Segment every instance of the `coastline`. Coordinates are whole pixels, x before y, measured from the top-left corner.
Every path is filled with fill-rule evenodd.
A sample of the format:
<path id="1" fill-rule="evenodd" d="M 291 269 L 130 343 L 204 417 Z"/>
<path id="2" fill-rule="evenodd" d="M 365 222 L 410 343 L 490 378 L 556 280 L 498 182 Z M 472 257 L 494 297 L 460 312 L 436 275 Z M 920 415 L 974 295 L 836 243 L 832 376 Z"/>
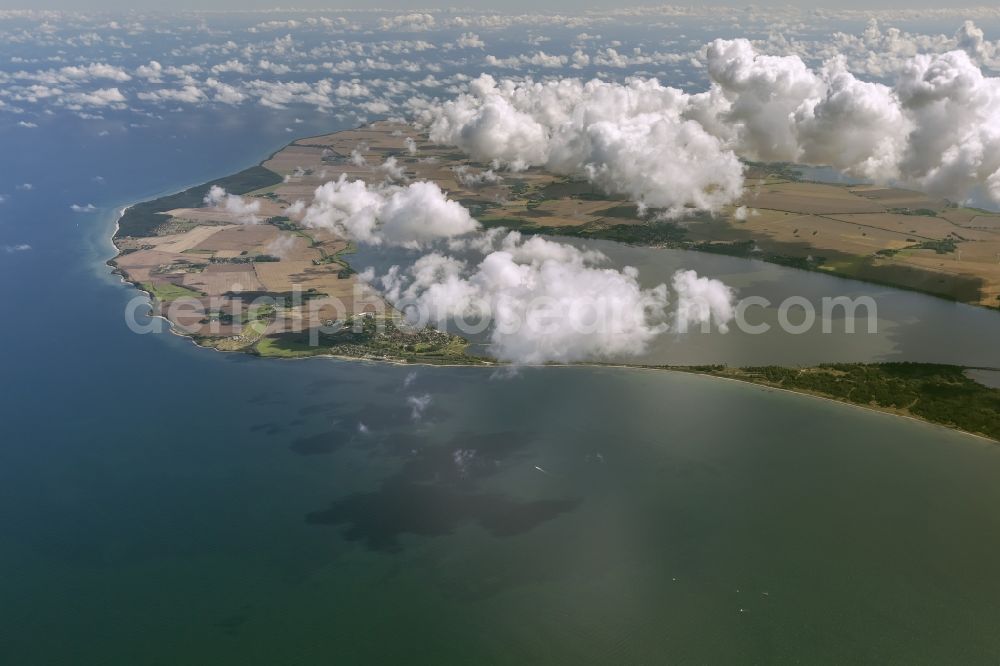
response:
<path id="1" fill-rule="evenodd" d="M 121 284 L 126 284 L 143 294 L 149 306 L 148 317 L 166 322 L 167 330 L 172 334 L 188 340 L 199 349 L 209 349 L 222 353 L 239 353 L 255 356 L 262 360 L 304 360 L 316 358 L 344 361 L 416 367 L 480 368 L 494 371 L 498 369 L 541 368 L 603 368 L 629 370 L 663 371 L 690 374 L 748 384 L 766 390 L 774 390 L 859 408 L 872 412 L 895 416 L 961 433 L 995 444 L 1000 443 L 999 439 L 951 425 L 930 420 L 919 416 L 880 406 L 855 402 L 812 391 L 782 387 L 744 377 L 725 376 L 692 366 L 661 366 L 642 364 L 596 362 L 529 364 L 515 364 L 488 357 L 477 357 L 477 363 L 433 362 L 422 360 L 411 360 L 387 358 L 370 358 L 329 353 L 319 353 L 293 357 L 265 356 L 239 349 L 227 350 L 200 344 L 195 336 L 182 332 L 166 317 L 154 312 L 156 296 L 136 282 L 130 281 L 118 267 L 116 261 L 123 253 L 115 241 L 120 230 L 121 222 L 127 211 L 141 202 L 132 202 L 119 208 L 108 239 L 115 254 L 103 262 L 113 275 L 117 275 Z M 305 137 L 286 143 L 260 162 L 258 167 L 285 148 L 310 137 Z M 931 293 L 909 290 L 967 305 L 977 305 Z M 909 289 L 890 284 L 882 284 L 892 288 Z M 816 271 L 830 275 L 838 274 L 816 269 Z M 971 369 L 964 366 L 950 366 L 956 368 Z M 875 366 L 880 363 L 857 364 Z M 982 305 L 978 305 L 990 310 L 997 309 Z M 845 276 L 837 276 L 846 279 L 856 279 Z M 701 251 L 692 247 L 689 251 Z M 347 129 L 332 133 L 351 131 Z"/>
<path id="2" fill-rule="evenodd" d="M 635 247 L 673 249 L 710 255 L 735 257 L 750 261 L 758 261 L 765 264 L 848 280 L 880 287 L 885 287 L 935 298 L 945 302 L 965 305 L 993 312 L 1000 312 L 1000 301 L 995 305 L 961 298 L 955 295 L 876 277 L 860 277 L 830 265 L 801 265 L 797 262 L 782 261 L 782 255 L 746 256 L 738 252 L 729 252 L 701 247 L 699 242 L 686 242 L 675 244 L 668 242 L 645 242 L 605 238 L 601 236 L 575 233 L 565 233 L 562 227 L 529 227 L 517 227 L 522 233 L 546 235 L 556 238 L 570 238 L 608 240 Z M 353 127 L 336 130 L 332 132 L 295 138 L 274 149 L 253 166 L 260 167 L 286 149 L 307 140 L 351 132 L 363 129 L 373 123 L 364 123 Z M 221 179 L 216 178 L 203 182 L 180 187 L 175 190 L 166 190 L 147 199 L 130 203 L 122 209 L 119 220 L 129 208 Z M 803 179 L 799 182 L 822 185 L 842 185 L 819 180 Z M 112 236 L 112 245 L 119 229 L 117 225 Z M 721 242 L 714 245 L 723 246 L 726 242 Z"/>
<path id="3" fill-rule="evenodd" d="M 814 399 L 823 400 L 843 406 L 847 406 L 865 410 L 869 412 L 901 418 L 979 439 L 994 445 L 1000 445 L 1000 440 L 978 433 L 932 421 L 910 414 L 903 413 L 885 408 L 853 402 L 807 391 L 790 389 L 733 377 L 727 377 L 703 372 L 699 372 L 677 368 L 663 368 L 663 369 L 720 380 L 729 381 L 756 387 L 761 390 L 782 392 Z M 657 368 L 647 368 L 653 371 Z"/>

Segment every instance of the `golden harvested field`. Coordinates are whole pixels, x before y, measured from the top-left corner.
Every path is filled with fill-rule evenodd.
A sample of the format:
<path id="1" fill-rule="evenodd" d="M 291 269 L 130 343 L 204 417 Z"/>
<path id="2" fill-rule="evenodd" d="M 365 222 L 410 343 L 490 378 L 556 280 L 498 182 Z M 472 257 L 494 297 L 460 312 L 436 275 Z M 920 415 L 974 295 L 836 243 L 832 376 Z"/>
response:
<path id="1" fill-rule="evenodd" d="M 606 196 L 590 184 L 534 168 L 518 173 L 489 173 L 490 165 L 474 163 L 454 148 L 431 144 L 411 126 L 382 121 L 363 128 L 297 140 L 262 163 L 284 181 L 243 195 L 259 203 L 258 224 L 250 224 L 219 208 L 200 207 L 170 210 L 153 236 L 121 239 L 117 266 L 133 282 L 179 285 L 214 299 L 214 317 L 231 309 L 235 301 L 222 295 L 237 291 L 283 295 L 293 291 L 310 292 L 314 299 L 305 305 L 278 305 L 280 316 L 267 325 L 270 332 L 385 308 L 377 295 L 346 270 L 338 256 L 349 244 L 331 231 L 300 228 L 285 212 L 292 202 L 311 203 L 317 187 L 344 174 L 373 185 L 432 180 L 484 224 L 557 234 L 569 233 L 629 239 L 633 229 L 639 242 L 651 242 L 641 233 L 644 227 L 661 227 L 667 223 L 637 216 L 634 206 L 620 196 Z M 701 243 L 731 244 L 735 248 L 753 247 L 754 255 L 819 270 L 921 290 L 982 305 L 997 306 L 1000 293 L 1000 215 L 961 207 L 910 190 L 870 185 L 839 185 L 797 181 L 793 170 L 782 166 L 750 165 L 744 199 L 721 214 L 682 221 L 673 246 L 696 248 Z M 253 344 L 242 333 L 242 324 L 225 324 L 226 348 Z M 416 154 L 408 152 L 406 137 L 415 141 Z M 363 165 L 352 161 L 352 150 L 364 157 Z M 746 215 L 735 215 L 741 205 Z"/>
<path id="2" fill-rule="evenodd" d="M 887 208 L 880 203 L 855 194 L 844 187 L 814 183 L 789 182 L 763 186 L 756 190 L 748 192 L 744 200 L 745 204 L 752 207 L 811 214 L 860 213 L 867 212 L 882 213 Z"/>
<path id="3" fill-rule="evenodd" d="M 258 275 L 266 291 L 282 293 L 292 291 L 297 287 L 305 290 L 314 289 L 328 293 L 326 288 L 337 284 L 342 281 L 337 278 L 336 271 L 338 267 L 331 268 L 331 265 L 315 266 L 311 261 L 293 260 L 286 260 L 279 262 L 271 262 L 258 265 Z"/>
<path id="4" fill-rule="evenodd" d="M 235 228 L 231 226 L 219 226 L 209 225 L 207 226 L 198 226 L 187 232 L 175 235 L 157 237 L 149 240 L 149 244 L 154 246 L 159 250 L 165 252 L 182 253 L 194 248 L 214 234 L 226 229 Z"/>
<path id="5" fill-rule="evenodd" d="M 908 215 L 889 213 L 869 214 L 842 214 L 828 215 L 829 218 L 856 225 L 861 228 L 890 231 L 904 238 L 920 240 L 943 238 L 959 230 L 956 226 L 944 219 L 919 215 Z"/>
<path id="6" fill-rule="evenodd" d="M 191 259 L 185 255 L 151 250 L 140 250 L 120 256 L 117 260 L 118 267 L 129 281 L 136 282 L 146 282 L 155 281 L 152 276 L 153 272 L 172 265 L 179 261 L 186 261 Z"/>
<path id="7" fill-rule="evenodd" d="M 852 186 L 848 188 L 855 195 L 868 199 L 890 209 L 896 208 L 925 209 L 940 211 L 946 208 L 945 202 L 930 198 L 921 193 L 905 189 L 880 187 L 873 186 Z"/>
<path id="8" fill-rule="evenodd" d="M 910 244 L 905 234 L 827 217 L 784 213 L 782 218 L 767 216 L 752 216 L 738 226 L 765 245 L 768 240 L 780 243 L 806 243 L 810 248 L 850 252 L 854 254 L 869 254 L 884 248 L 898 249 Z"/>
<path id="9" fill-rule="evenodd" d="M 182 208 L 166 211 L 169 216 L 180 219 L 184 219 L 203 224 L 213 223 L 246 224 L 245 220 L 240 220 L 235 216 L 223 209 L 211 207 L 201 207 L 197 208 Z M 285 206 L 262 196 L 254 196 L 253 200 L 258 204 L 260 209 L 257 216 L 261 219 L 281 214 Z M 271 187 L 262 189 L 261 194 L 275 188 Z"/>
<path id="10" fill-rule="evenodd" d="M 209 295 L 222 295 L 230 292 L 253 291 L 263 291 L 264 288 L 252 265 L 215 264 L 207 266 L 202 272 L 184 275 L 183 285 Z"/>
<path id="11" fill-rule="evenodd" d="M 284 175 L 293 173 L 297 170 L 313 169 L 318 171 L 324 167 L 322 152 L 312 148 L 291 145 L 280 151 L 266 161 L 262 165 L 271 170 Z"/>
<path id="12" fill-rule="evenodd" d="M 970 209 L 948 209 L 941 212 L 940 216 L 951 222 L 957 226 L 967 229 L 988 230 L 986 231 L 1000 232 L 1000 216 L 985 214 L 981 211 Z"/>
<path id="13" fill-rule="evenodd" d="M 244 251 L 250 254 L 266 254 L 268 246 L 278 238 L 280 232 L 276 227 L 269 225 L 242 225 L 227 228 L 220 230 L 206 238 L 192 248 L 196 251 L 213 251 L 228 250 L 240 252 Z"/>
<path id="14" fill-rule="evenodd" d="M 299 139 L 291 145 L 296 146 L 315 146 L 331 148 L 343 156 L 347 156 L 359 144 L 366 144 L 371 151 L 382 151 L 405 152 L 406 148 L 405 139 L 408 136 L 416 140 L 420 138 L 412 128 L 405 124 L 388 122 L 377 122 L 368 126 L 342 132 Z"/>
<path id="15" fill-rule="evenodd" d="M 533 210 L 527 210 L 527 207 L 522 205 L 523 213 L 538 225 L 547 227 L 576 226 L 600 219 L 606 219 L 603 212 L 612 207 L 608 201 L 592 201 L 563 198 L 544 201 Z M 618 223 L 626 223 L 631 221 L 625 218 L 614 220 Z M 505 206 L 500 210 L 512 212 L 511 207 Z"/>

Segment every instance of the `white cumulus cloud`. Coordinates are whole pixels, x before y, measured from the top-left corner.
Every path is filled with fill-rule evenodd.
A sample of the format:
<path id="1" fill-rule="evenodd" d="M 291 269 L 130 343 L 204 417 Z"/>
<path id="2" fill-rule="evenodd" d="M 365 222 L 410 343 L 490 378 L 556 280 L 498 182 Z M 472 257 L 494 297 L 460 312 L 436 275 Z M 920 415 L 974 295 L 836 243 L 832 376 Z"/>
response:
<path id="1" fill-rule="evenodd" d="M 496 161 L 513 170 L 540 165 L 558 173 L 584 176 L 610 193 L 626 194 L 641 205 L 663 209 L 668 216 L 682 216 L 688 209 L 717 210 L 742 195 L 742 166 L 734 152 L 695 119 L 703 104 L 700 98 L 649 80 L 633 79 L 624 84 L 566 79 L 541 83 L 500 81 L 484 74 L 470 84 L 468 93 L 424 111 L 422 120 L 428 124 L 432 141 L 458 146 L 479 161 Z"/>
<path id="2" fill-rule="evenodd" d="M 234 216 L 242 224 L 256 224 L 260 221 L 258 215 L 261 205 L 259 201 L 250 201 L 241 196 L 227 193 L 225 189 L 214 184 L 204 198 L 204 203 L 208 206 L 224 210 Z"/>
<path id="3" fill-rule="evenodd" d="M 833 58 L 817 71 L 809 69 L 798 56 L 770 56 L 758 54 L 747 40 L 717 40 L 708 47 L 708 70 L 713 81 L 715 130 L 740 154 L 749 158 L 830 165 L 851 174 L 883 182 L 897 181 L 943 196 L 963 200 L 979 187 L 1000 203 L 1000 174 L 1000 78 L 986 76 L 965 50 L 957 50 L 939 54 L 918 54 L 904 61 L 892 85 L 862 81 L 849 72 L 842 57 Z"/>
<path id="4" fill-rule="evenodd" d="M 489 323 L 490 352 L 502 360 L 524 364 L 618 358 L 642 354 L 654 338 L 668 330 L 670 320 L 667 285 L 643 288 L 634 267 L 610 268 L 603 254 L 536 237 L 525 240 L 518 232 L 511 232 L 502 238 L 497 234 L 487 235 L 483 258 L 474 267 L 459 259 L 436 252 L 421 257 L 407 271 L 395 266 L 377 280 L 371 272 L 365 277 L 383 292 L 387 299 L 415 319 L 440 326 L 456 320 L 473 327 L 484 321 Z M 733 292 L 719 281 L 700 278 L 692 270 L 674 278 L 681 289 L 676 322 L 685 331 L 689 323 L 708 321 L 723 330 L 732 317 Z"/>
<path id="5" fill-rule="evenodd" d="M 396 186 L 370 187 L 362 180 L 349 180 L 343 174 L 339 180 L 327 182 L 316 189 L 313 202 L 303 210 L 302 224 L 308 227 L 329 229 L 356 241 L 374 245 L 385 244 L 413 248 L 423 247 L 437 240 L 460 236 L 479 229 L 479 225 L 460 204 L 448 199 L 437 184 L 424 181 L 412 183 L 404 187 Z"/>

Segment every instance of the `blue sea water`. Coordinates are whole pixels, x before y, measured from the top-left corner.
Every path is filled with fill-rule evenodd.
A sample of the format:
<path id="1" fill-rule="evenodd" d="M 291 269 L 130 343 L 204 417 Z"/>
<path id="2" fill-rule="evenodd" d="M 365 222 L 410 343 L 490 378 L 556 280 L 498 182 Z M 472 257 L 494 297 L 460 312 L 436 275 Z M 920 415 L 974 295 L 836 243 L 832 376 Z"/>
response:
<path id="1" fill-rule="evenodd" d="M 135 335 L 127 329 L 122 310 L 136 292 L 108 272 L 109 236 L 119 206 L 217 177 L 254 163 L 295 136 L 339 129 L 322 114 L 202 111 L 171 115 L 146 127 L 69 120 L 33 133 L 0 126 L 0 246 L 31 245 L 31 250 L 0 252 L 0 280 L 4 286 L 0 460 L 0 662 L 8 664 L 628 663 L 868 662 L 943 663 L 995 661 L 1000 651 L 995 560 L 1000 544 L 1000 449 L 987 442 L 936 427 L 799 396 L 700 377 L 646 371 L 584 368 L 526 370 L 512 378 L 470 368 L 407 368 L 326 360 L 269 361 L 202 350 L 172 334 Z M 888 298 L 912 298 L 932 344 L 948 347 L 948 315 L 970 322 L 961 346 L 970 359 L 991 354 L 996 314 L 891 291 Z M 797 278 L 785 269 L 726 264 L 724 273 L 743 276 L 745 288 Z M 864 349 L 866 354 L 916 358 L 928 347 L 899 338 Z M 427 412 L 414 420 L 407 396 L 431 396 Z M 95 213 L 73 213 L 69 206 L 90 204 Z"/>

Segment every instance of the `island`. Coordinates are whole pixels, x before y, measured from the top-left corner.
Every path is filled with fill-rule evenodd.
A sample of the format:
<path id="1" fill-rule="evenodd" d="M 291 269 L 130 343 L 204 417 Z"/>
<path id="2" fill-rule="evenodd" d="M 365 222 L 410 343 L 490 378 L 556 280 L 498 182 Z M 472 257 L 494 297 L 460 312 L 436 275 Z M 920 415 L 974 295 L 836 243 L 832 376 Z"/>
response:
<path id="1" fill-rule="evenodd" d="M 341 175 L 375 184 L 384 180 L 387 161 L 405 179 L 434 181 L 486 227 L 505 227 L 525 233 L 598 239 L 755 258 L 792 267 L 905 288 L 993 309 L 1000 304 L 1000 214 L 966 207 L 908 190 L 870 185 L 843 185 L 808 181 L 794 165 L 747 163 L 747 187 L 743 200 L 717 215 L 695 214 L 682 221 L 662 220 L 623 197 L 604 193 L 588 182 L 534 168 L 497 177 L 488 165 L 475 163 L 452 147 L 436 145 L 409 125 L 389 121 L 291 142 L 254 168 L 124 209 L 112 239 L 119 254 L 108 262 L 125 280 L 150 294 L 154 313 L 168 318 L 173 330 L 205 347 L 285 359 L 321 355 L 389 362 L 496 366 L 495 360 L 470 353 L 465 339 L 433 328 L 405 332 L 379 313 L 387 310 L 380 296 L 360 279 L 349 261 L 351 242 L 327 230 L 307 229 L 285 214 L 294 201 L 311 202 L 316 187 Z M 710 375 L 808 394 L 920 419 L 1000 441 L 1000 391 L 971 379 L 964 368 L 920 363 L 830 364 L 811 368 L 729 368 L 722 366 L 643 366 Z M 242 209 L 205 203 L 215 187 L 252 203 Z M 191 307 L 169 307 L 180 300 Z"/>

